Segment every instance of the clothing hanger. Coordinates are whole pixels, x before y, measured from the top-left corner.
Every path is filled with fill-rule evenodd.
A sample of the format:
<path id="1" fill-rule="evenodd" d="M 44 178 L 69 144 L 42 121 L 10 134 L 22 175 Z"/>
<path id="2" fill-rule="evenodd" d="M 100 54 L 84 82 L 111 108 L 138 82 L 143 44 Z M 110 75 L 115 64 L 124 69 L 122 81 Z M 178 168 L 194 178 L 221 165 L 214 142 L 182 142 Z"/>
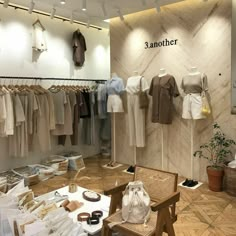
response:
<path id="1" fill-rule="evenodd" d="M 31 25 L 36 26 L 34 25 L 39 24 L 41 28 L 45 31 L 45 29 L 40 20 L 39 19 L 39 18 Z"/>

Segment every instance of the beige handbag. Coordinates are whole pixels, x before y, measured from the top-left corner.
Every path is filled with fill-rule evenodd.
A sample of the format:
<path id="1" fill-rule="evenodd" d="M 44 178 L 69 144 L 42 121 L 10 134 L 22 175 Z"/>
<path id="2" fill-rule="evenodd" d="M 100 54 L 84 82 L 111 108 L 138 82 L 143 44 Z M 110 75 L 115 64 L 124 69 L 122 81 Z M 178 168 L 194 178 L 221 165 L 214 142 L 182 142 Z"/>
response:
<path id="1" fill-rule="evenodd" d="M 206 95 L 206 93 L 204 89 L 203 75 L 202 77 L 201 75 L 202 88 L 203 90 L 201 94 L 202 105 L 201 109 L 201 113 L 206 116 L 210 115 L 211 114 L 211 110 L 208 99 Z"/>
<path id="2" fill-rule="evenodd" d="M 143 75 L 140 79 L 140 83 L 139 98 L 139 108 L 144 109 L 148 107 L 149 103 L 149 101 L 146 91 L 142 91 L 142 81 Z"/>

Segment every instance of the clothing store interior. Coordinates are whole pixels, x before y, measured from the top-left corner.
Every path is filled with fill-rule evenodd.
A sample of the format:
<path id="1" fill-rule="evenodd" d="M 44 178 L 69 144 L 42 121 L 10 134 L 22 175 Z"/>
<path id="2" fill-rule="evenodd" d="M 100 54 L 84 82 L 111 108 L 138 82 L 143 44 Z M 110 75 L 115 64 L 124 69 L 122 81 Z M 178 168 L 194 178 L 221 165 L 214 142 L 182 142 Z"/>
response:
<path id="1" fill-rule="evenodd" d="M 236 236 L 236 45 L 236 0 L 52 0 L 0 0 L 0 232 L 0 236 L 155 236 L 224 236 Z"/>

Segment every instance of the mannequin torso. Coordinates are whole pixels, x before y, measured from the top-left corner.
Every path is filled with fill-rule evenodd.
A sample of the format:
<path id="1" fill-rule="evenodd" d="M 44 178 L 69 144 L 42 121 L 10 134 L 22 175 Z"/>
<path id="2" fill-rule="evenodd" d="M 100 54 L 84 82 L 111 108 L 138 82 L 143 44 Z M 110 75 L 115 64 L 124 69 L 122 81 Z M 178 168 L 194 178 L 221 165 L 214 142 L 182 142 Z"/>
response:
<path id="1" fill-rule="evenodd" d="M 190 70 L 189 75 L 198 75 L 201 73 L 199 72 L 197 67 L 191 67 Z"/>
<path id="2" fill-rule="evenodd" d="M 161 68 L 159 72 L 159 75 L 157 76 L 162 77 L 166 75 L 167 75 L 166 69 L 165 68 Z"/>

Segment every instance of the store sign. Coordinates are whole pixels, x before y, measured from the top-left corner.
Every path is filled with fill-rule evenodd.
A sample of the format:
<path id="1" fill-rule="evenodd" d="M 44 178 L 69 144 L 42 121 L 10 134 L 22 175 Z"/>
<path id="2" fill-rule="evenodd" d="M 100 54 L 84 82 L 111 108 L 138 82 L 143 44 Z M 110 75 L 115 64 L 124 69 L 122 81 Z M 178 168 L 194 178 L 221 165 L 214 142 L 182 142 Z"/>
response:
<path id="1" fill-rule="evenodd" d="M 145 49 L 157 48 L 160 47 L 173 46 L 177 45 L 177 43 L 178 39 L 171 40 L 165 39 L 165 40 L 157 42 L 145 42 Z"/>

